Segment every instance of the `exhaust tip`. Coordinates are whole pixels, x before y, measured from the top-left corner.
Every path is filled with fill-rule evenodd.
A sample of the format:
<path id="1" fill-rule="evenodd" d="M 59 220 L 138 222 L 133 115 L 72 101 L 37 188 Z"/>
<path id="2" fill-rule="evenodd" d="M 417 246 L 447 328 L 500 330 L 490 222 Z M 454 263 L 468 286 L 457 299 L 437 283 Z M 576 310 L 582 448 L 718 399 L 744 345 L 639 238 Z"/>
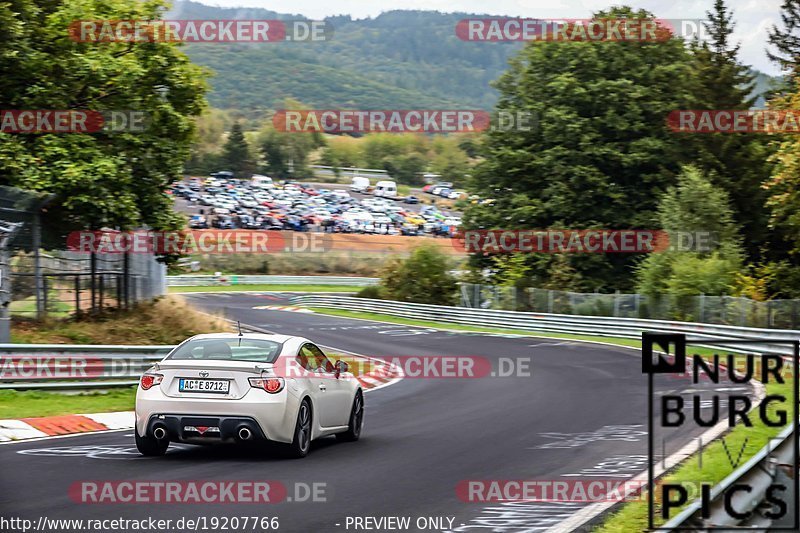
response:
<path id="1" fill-rule="evenodd" d="M 155 438 L 159 440 L 162 440 L 166 438 L 167 434 L 166 429 L 160 426 L 155 428 L 153 433 Z"/>
<path id="2" fill-rule="evenodd" d="M 238 430 L 238 438 L 243 441 L 246 441 L 251 439 L 253 435 L 250 429 L 246 427 L 243 427 Z"/>

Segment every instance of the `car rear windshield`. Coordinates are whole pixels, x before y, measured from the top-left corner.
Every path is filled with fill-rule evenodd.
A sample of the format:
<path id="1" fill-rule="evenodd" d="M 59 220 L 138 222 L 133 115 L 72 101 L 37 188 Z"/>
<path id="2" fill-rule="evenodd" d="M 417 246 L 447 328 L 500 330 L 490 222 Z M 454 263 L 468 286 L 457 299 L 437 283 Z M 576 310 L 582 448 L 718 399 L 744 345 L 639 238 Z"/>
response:
<path id="1" fill-rule="evenodd" d="M 167 360 L 223 360 L 253 362 L 272 363 L 276 360 L 281 351 L 282 343 L 269 340 L 258 339 L 236 338 L 210 338 L 191 340 L 182 345 L 169 356 Z"/>

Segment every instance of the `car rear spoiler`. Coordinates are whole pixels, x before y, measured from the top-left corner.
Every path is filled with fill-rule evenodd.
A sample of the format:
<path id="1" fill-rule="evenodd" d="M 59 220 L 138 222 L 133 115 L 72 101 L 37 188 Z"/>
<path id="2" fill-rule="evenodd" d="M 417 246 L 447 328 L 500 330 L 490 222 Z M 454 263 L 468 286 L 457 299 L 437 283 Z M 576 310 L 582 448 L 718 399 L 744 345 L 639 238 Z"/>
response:
<path id="1" fill-rule="evenodd" d="M 176 369 L 203 370 L 249 372 L 255 374 L 260 374 L 264 372 L 271 373 L 274 367 L 273 363 L 250 362 L 244 361 L 204 360 L 164 360 L 155 364 L 153 370 L 167 369 L 171 370 Z"/>

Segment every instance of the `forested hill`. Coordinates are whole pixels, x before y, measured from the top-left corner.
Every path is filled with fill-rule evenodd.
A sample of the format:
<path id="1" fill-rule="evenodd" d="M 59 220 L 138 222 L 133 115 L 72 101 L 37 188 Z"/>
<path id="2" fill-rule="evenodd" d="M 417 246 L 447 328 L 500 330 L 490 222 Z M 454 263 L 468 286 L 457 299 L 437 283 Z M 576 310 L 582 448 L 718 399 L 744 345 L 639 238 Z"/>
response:
<path id="1" fill-rule="evenodd" d="M 461 41 L 455 34 L 455 24 L 467 14 L 443 14 L 432 11 L 391 11 L 372 19 L 353 20 L 348 16 L 326 18 L 335 31 L 329 42 L 307 43 L 216 44 L 206 43 L 187 45 L 185 49 L 194 62 L 211 68 L 216 74 L 211 81 L 213 90 L 209 97 L 212 107 L 265 111 L 278 105 L 288 96 L 314 107 L 393 108 L 452 107 L 490 109 L 496 99 L 496 92 L 489 86 L 506 68 L 508 59 L 521 45 L 514 43 L 472 43 Z M 171 12 L 164 18 L 191 19 L 299 19 L 303 17 L 254 8 L 217 8 L 193 2 L 176 2 Z"/>
<path id="2" fill-rule="evenodd" d="M 372 19 L 353 20 L 349 15 L 326 18 L 334 31 L 331 41 L 312 43 L 217 44 L 207 43 L 186 45 L 185 50 L 194 62 L 212 69 L 217 74 L 211 79 L 212 91 L 208 98 L 213 107 L 239 110 L 260 115 L 281 105 L 285 98 L 291 97 L 310 107 L 378 109 L 407 108 L 468 108 L 491 109 L 498 95 L 490 85 L 506 68 L 507 60 L 522 46 L 517 43 L 486 43 L 461 41 L 455 34 L 455 24 L 463 18 L 484 16 L 464 13 L 445 14 L 434 11 L 390 11 Z M 184 19 L 303 19 L 300 15 L 282 14 L 259 8 L 220 8 L 189 1 L 177 1 L 165 18 Z M 765 90 L 769 77 L 761 74 L 757 91 Z"/>

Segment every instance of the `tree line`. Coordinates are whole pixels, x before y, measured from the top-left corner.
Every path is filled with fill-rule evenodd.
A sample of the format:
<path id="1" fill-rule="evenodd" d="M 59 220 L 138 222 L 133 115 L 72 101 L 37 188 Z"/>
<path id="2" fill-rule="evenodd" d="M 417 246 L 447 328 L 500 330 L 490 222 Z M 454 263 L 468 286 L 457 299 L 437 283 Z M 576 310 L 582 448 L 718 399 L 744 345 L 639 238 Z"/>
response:
<path id="1" fill-rule="evenodd" d="M 709 38 L 703 41 L 674 38 L 664 42 L 531 42 L 511 60 L 509 68 L 495 84 L 500 94 L 497 111 L 532 113 L 538 126 L 529 130 L 490 131 L 482 138 L 479 151 L 483 158 L 473 173 L 472 185 L 479 194 L 497 199 L 493 206 L 471 206 L 465 217 L 468 229 L 622 228 L 661 229 L 671 232 L 710 231 L 717 237 L 713 250 L 648 254 L 536 254 L 520 257 L 474 255 L 471 266 L 499 283 L 589 292 L 638 291 L 650 294 L 716 294 L 743 295 L 758 299 L 800 297 L 800 202 L 799 183 L 800 144 L 793 135 L 746 133 L 696 134 L 670 131 L 665 120 L 671 111 L 699 109 L 746 110 L 753 106 L 754 75 L 738 60 L 739 44 L 732 41 L 733 14 L 723 0 L 715 0 L 704 23 Z M 795 109 L 800 100 L 800 34 L 800 1 L 784 0 L 781 25 L 770 29 L 771 57 L 785 69 L 785 84 L 767 98 L 769 109 Z M 596 18 L 653 17 L 650 12 L 623 7 L 596 13 Z"/>

